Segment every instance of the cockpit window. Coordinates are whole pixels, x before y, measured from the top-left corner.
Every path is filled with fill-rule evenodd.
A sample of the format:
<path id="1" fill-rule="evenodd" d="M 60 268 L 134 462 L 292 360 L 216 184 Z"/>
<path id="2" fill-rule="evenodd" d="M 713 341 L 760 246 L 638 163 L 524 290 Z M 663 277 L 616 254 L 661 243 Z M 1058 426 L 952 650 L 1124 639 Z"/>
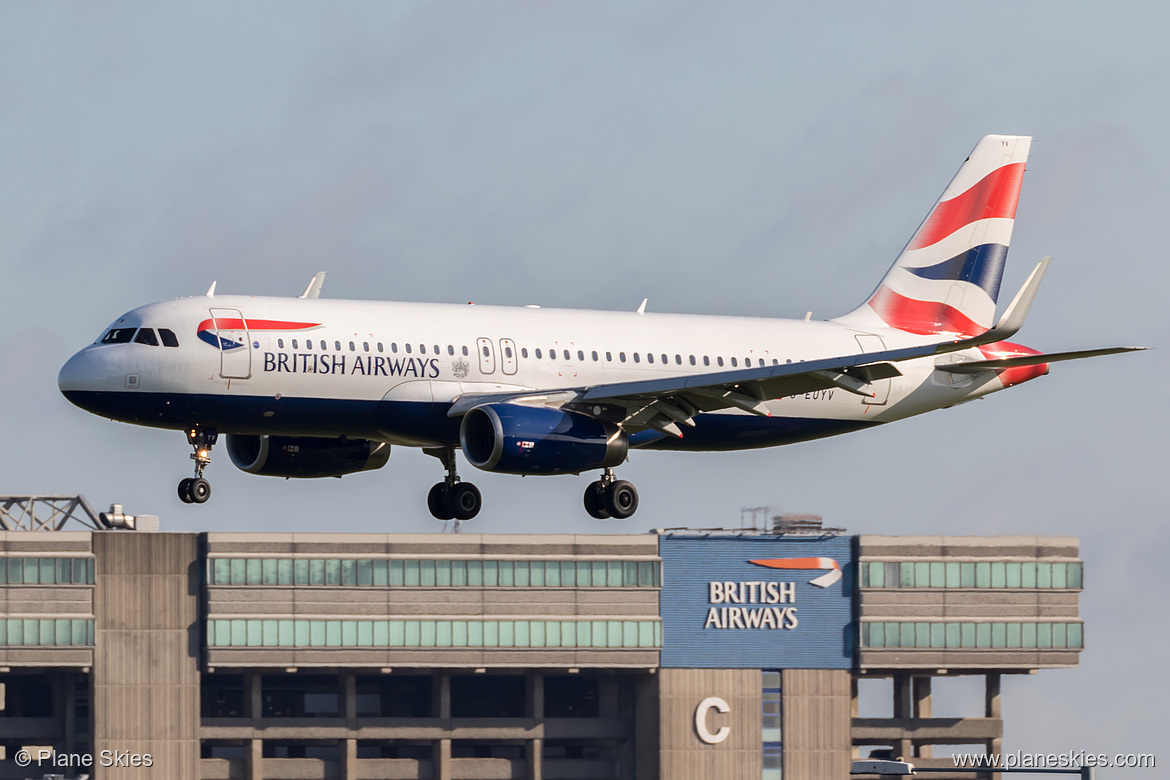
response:
<path id="1" fill-rule="evenodd" d="M 107 332 L 105 336 L 101 339 L 101 343 L 106 344 L 118 344 L 131 342 L 136 330 L 135 328 L 114 328 Z"/>
<path id="2" fill-rule="evenodd" d="M 178 339 L 173 331 L 169 329 L 160 328 L 158 332 L 163 345 L 167 347 L 178 347 L 179 345 Z"/>
<path id="3" fill-rule="evenodd" d="M 138 331 L 134 341 L 136 343 L 153 346 L 157 346 L 160 345 L 153 329 L 149 328 L 143 328 Z"/>

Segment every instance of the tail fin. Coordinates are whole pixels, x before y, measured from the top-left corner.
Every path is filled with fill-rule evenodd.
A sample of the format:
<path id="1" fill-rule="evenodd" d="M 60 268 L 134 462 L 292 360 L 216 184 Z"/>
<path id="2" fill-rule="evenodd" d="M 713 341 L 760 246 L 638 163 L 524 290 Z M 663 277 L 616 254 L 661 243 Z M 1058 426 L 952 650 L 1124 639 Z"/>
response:
<path id="1" fill-rule="evenodd" d="M 857 309 L 836 320 L 859 327 L 889 327 L 917 334 L 952 334 L 971 337 L 987 331 L 992 325 L 1031 139 L 1027 136 L 988 135 L 981 139 L 868 301 Z"/>

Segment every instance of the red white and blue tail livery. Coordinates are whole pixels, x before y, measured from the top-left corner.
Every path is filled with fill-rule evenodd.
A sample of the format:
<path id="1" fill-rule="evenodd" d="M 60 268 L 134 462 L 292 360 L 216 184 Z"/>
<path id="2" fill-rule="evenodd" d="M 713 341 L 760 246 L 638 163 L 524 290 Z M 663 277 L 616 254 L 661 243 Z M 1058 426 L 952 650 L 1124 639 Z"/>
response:
<path id="1" fill-rule="evenodd" d="M 448 473 L 427 495 L 430 512 L 442 519 L 470 519 L 481 509 L 480 492 L 457 475 L 456 453 L 483 470 L 524 475 L 576 474 L 600 469 L 602 476 L 585 488 L 584 505 L 592 517 L 629 517 L 639 504 L 637 491 L 613 472 L 636 449 L 716 451 L 775 446 L 854 431 L 965 402 L 1045 374 L 1053 362 L 1140 349 L 1123 347 L 1046 354 L 1006 341 L 1020 329 L 1050 260 L 1042 260 L 997 320 L 996 308 L 1031 138 L 995 135 L 981 139 L 872 295 L 851 313 L 829 321 L 683 315 L 624 312 L 319 299 L 324 274 L 318 274 L 299 298 L 216 295 L 214 283 L 206 295 L 141 306 L 122 316 L 61 368 L 58 385 L 69 401 L 95 414 L 145 426 L 186 431 L 196 471 L 178 485 L 183 502 L 203 503 L 211 493 L 203 473 L 221 433 L 232 461 L 248 473 L 285 477 L 340 476 L 383 467 L 393 445 L 421 448 L 441 461 Z"/>

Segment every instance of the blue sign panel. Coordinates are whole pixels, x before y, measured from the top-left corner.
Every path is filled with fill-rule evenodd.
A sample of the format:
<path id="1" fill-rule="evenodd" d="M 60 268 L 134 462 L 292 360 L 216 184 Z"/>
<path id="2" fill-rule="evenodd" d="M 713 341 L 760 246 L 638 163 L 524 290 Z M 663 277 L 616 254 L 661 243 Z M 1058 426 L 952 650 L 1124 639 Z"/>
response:
<path id="1" fill-rule="evenodd" d="M 683 668 L 851 668 L 854 645 L 853 611 L 854 571 L 851 537 L 735 536 L 660 536 L 659 549 L 662 562 L 661 614 L 663 631 L 660 666 Z"/>

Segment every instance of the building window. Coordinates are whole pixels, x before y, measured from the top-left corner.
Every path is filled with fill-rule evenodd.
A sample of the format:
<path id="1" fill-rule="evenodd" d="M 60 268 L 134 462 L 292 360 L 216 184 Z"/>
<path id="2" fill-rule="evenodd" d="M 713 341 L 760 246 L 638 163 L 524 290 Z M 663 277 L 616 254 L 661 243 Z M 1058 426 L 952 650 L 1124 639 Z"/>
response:
<path id="1" fill-rule="evenodd" d="M 871 588 L 1060 589 L 1083 589 L 1083 564 L 1079 562 L 1015 562 L 993 561 L 977 562 L 931 561 L 900 562 L 864 561 L 860 564 L 862 587 Z"/>
<path id="2" fill-rule="evenodd" d="M 599 620 L 433 620 L 374 619 L 249 619 L 213 619 L 208 621 L 207 636 L 209 647 L 288 647 L 337 648 L 356 647 L 476 647 L 655 648 L 661 646 L 661 623 L 656 620 L 603 621 Z M 15 644 L 31 644 L 22 639 L 27 636 L 40 637 L 21 626 L 16 629 L 21 640 Z M 51 623 L 55 621 L 8 620 L 8 635 L 12 637 L 12 623 Z M 92 644 L 92 621 L 89 621 L 88 644 Z"/>
<path id="3" fill-rule="evenodd" d="M 761 701 L 762 713 L 762 747 L 763 751 L 762 772 L 762 780 L 782 780 L 782 716 L 781 671 L 762 670 L 761 674 L 762 690 Z"/>
<path id="4" fill-rule="evenodd" d="M 933 622 L 863 621 L 860 627 L 862 648 L 930 648 L 953 649 L 1081 649 L 1083 645 L 1083 624 L 1079 622 L 1051 621 L 1032 622 L 1008 621 L 975 622 L 957 621 Z"/>

